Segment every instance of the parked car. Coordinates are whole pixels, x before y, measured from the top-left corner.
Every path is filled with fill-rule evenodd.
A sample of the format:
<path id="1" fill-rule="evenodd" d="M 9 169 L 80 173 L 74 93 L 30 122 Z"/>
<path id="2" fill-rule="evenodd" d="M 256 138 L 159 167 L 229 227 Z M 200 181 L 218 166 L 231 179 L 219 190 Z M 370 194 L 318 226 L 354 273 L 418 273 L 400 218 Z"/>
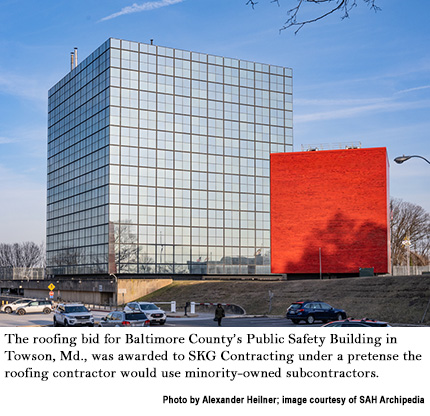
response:
<path id="1" fill-rule="evenodd" d="M 16 310 L 16 313 L 20 315 L 24 315 L 27 313 L 39 313 L 43 312 L 45 314 L 50 314 L 52 311 L 52 301 L 48 300 L 32 300 L 27 303 L 19 306 Z"/>
<path id="2" fill-rule="evenodd" d="M 0 310 L 6 313 L 11 313 L 15 311 L 18 307 L 28 303 L 29 302 L 35 300 L 34 298 L 22 298 L 17 300 L 16 300 L 13 302 L 1 306 Z"/>
<path id="3" fill-rule="evenodd" d="M 145 313 L 136 311 L 127 311 L 115 311 L 111 312 L 106 316 L 102 318 L 98 325 L 100 327 L 145 327 L 150 325 L 150 321 Z"/>
<path id="4" fill-rule="evenodd" d="M 387 323 L 387 322 L 365 319 L 358 320 L 356 319 L 346 319 L 344 320 L 336 321 L 328 323 L 324 325 L 321 326 L 326 327 L 389 327 L 392 326 Z"/>
<path id="5" fill-rule="evenodd" d="M 337 309 L 324 302 L 318 301 L 300 301 L 292 304 L 288 309 L 286 315 L 286 319 L 291 319 L 294 324 L 298 324 L 302 320 L 309 324 L 313 324 L 316 320 L 324 322 L 346 319 L 346 312 L 341 309 Z"/>
<path id="6" fill-rule="evenodd" d="M 166 315 L 165 311 L 160 309 L 159 307 L 152 303 L 148 302 L 130 302 L 125 306 L 124 311 L 140 311 L 145 313 L 152 324 L 155 323 L 159 323 L 160 325 L 164 325 L 166 321 Z"/>
<path id="7" fill-rule="evenodd" d="M 60 325 L 65 326 L 94 326 L 94 318 L 91 312 L 83 305 L 79 303 L 74 303 L 72 304 L 59 304 L 55 310 L 55 314 L 53 318 L 53 323 L 55 327 Z"/>

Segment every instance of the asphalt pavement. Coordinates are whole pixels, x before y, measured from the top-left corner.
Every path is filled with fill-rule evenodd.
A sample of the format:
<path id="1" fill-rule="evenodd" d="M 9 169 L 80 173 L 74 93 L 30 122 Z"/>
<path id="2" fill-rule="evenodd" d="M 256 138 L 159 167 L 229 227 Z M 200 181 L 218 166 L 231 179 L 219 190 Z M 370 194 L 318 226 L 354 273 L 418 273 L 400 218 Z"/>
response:
<path id="1" fill-rule="evenodd" d="M 227 327 L 289 327 L 296 326 L 283 317 L 251 316 L 227 315 L 222 321 L 222 326 Z M 0 313 L 0 327 L 48 327 L 53 325 L 53 314 L 46 315 L 41 313 L 33 314 L 28 314 L 21 316 L 14 313 L 12 314 Z M 217 322 L 213 322 L 213 314 L 206 313 L 194 314 L 186 316 L 182 313 L 168 313 L 165 327 L 217 327 Z M 100 321 L 102 317 L 107 315 L 108 312 L 96 311 L 92 311 L 96 322 Z M 319 326 L 322 324 L 316 324 L 312 325 L 307 325 L 308 327 L 315 326 Z"/>

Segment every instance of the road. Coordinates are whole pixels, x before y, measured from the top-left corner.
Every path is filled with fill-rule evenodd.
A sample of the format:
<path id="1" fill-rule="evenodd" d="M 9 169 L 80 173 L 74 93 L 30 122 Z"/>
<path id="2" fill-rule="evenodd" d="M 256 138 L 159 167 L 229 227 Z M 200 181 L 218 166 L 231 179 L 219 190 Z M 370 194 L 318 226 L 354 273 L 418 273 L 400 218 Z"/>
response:
<path id="1" fill-rule="evenodd" d="M 281 317 L 227 317 L 222 320 L 222 327 L 291 327 L 296 326 L 286 319 Z M 13 314 L 0 313 L 0 327 L 30 327 L 34 326 L 41 327 L 52 326 L 53 322 L 53 314 L 48 315 L 40 314 L 28 314 L 21 316 Z M 213 321 L 213 314 L 204 314 L 194 317 L 188 317 L 168 318 L 164 327 L 216 327 L 217 323 Z M 106 312 L 92 311 L 96 322 L 108 313 Z M 306 327 L 317 327 L 322 325 L 318 323 L 311 325 L 306 325 Z M 303 324 L 298 326 L 305 326 Z"/>
<path id="2" fill-rule="evenodd" d="M 282 317 L 253 317 L 227 317 L 222 320 L 222 326 L 225 327 L 297 327 L 297 325 L 292 324 L 292 322 Z M 213 321 L 212 315 L 210 316 L 205 316 L 193 318 L 171 318 L 166 322 L 165 326 L 169 327 L 217 327 L 217 323 Z M 311 325 L 305 325 L 308 327 L 318 327 L 322 325 L 322 323 L 318 323 Z M 298 325 L 303 327 L 304 325 Z"/>
<path id="3" fill-rule="evenodd" d="M 53 313 L 47 315 L 40 313 L 27 314 L 22 316 L 12 313 L 13 314 L 0 313 L 0 327 L 40 327 L 53 326 Z M 93 314 L 96 321 L 98 321 L 108 313 L 106 312 L 100 312 L 94 311 Z"/>

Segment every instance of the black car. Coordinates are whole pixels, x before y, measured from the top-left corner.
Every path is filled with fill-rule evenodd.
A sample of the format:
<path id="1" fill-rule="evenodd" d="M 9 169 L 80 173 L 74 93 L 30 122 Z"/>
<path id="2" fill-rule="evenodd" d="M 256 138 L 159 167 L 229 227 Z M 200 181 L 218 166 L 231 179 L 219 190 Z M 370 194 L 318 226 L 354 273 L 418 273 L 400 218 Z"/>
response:
<path id="1" fill-rule="evenodd" d="M 328 327 L 390 327 L 390 326 L 387 322 L 365 319 L 358 320 L 354 319 L 346 319 L 344 320 L 334 321 L 321 326 Z"/>
<path id="2" fill-rule="evenodd" d="M 318 320 L 324 322 L 346 319 L 346 312 L 341 309 L 337 309 L 324 302 L 318 301 L 300 301 L 292 304 L 288 309 L 286 315 L 286 319 L 291 319 L 294 324 L 298 324 L 302 320 L 309 324 L 311 324 Z"/>

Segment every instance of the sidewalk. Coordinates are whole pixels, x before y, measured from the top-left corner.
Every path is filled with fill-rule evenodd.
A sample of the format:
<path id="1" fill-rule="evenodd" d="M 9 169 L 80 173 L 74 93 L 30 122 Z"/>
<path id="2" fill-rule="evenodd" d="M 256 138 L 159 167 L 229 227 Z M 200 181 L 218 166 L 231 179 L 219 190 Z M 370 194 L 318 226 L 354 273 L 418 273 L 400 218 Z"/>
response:
<path id="1" fill-rule="evenodd" d="M 193 313 L 195 314 L 188 313 L 185 316 L 184 312 L 180 312 L 179 311 L 175 312 L 166 312 L 166 316 L 169 318 L 187 318 L 206 317 L 206 316 L 209 317 L 213 315 L 214 314 L 208 314 L 202 313 L 204 314 L 199 314 Z"/>

